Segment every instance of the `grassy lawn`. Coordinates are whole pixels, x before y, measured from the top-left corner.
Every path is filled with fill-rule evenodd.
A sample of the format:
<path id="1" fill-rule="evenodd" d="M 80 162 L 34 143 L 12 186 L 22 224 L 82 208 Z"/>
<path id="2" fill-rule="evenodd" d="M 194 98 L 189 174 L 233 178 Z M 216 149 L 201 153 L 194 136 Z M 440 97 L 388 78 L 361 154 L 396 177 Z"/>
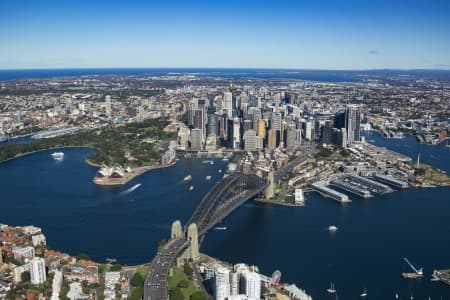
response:
<path id="1" fill-rule="evenodd" d="M 140 273 L 145 279 L 149 266 L 147 265 L 143 265 L 139 267 L 138 267 L 136 271 L 136 272 Z"/>
<path id="2" fill-rule="evenodd" d="M 191 281 L 184 272 L 182 267 L 178 268 L 174 268 L 173 271 L 173 276 L 169 277 L 168 284 L 169 290 L 177 287 L 178 283 L 183 280 L 185 280 L 189 282 L 189 286 L 186 288 L 180 288 L 180 291 L 181 290 L 185 300 L 189 300 L 190 297 L 193 293 L 197 291 L 197 290 L 192 279 Z"/>

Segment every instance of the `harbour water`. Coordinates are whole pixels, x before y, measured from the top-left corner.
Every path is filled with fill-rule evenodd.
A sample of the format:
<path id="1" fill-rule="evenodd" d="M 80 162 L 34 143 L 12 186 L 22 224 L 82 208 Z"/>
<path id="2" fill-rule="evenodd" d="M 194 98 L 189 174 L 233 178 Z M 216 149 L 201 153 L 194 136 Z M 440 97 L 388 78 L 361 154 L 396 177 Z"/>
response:
<path id="1" fill-rule="evenodd" d="M 450 288 L 438 282 L 430 282 L 429 277 L 434 268 L 450 268 L 450 227 L 448 220 L 450 209 L 450 188 L 410 189 L 364 200 L 350 195 L 353 201 L 344 206 L 313 193 L 306 193 L 306 207 L 281 207 L 251 201 L 238 209 L 218 225 L 227 230 L 210 230 L 200 250 L 214 257 L 234 263 L 245 262 L 258 265 L 263 273 L 269 275 L 278 268 L 282 273 L 282 281 L 295 283 L 317 299 L 335 299 L 325 291 L 332 280 L 335 284 L 340 299 L 357 299 L 365 286 L 368 290 L 368 299 L 393 299 L 396 292 L 403 299 L 429 299 L 450 299 Z M 176 166 L 147 173 L 135 179 L 122 189 L 97 187 L 91 181 L 97 169 L 84 164 L 84 159 L 93 149 L 67 148 L 63 162 L 53 161 L 48 150 L 0 164 L 1 194 L 0 222 L 19 225 L 32 224 L 42 227 L 52 248 L 74 254 L 85 252 L 95 259 L 103 262 L 108 258 L 117 258 L 120 263 L 135 264 L 147 261 L 153 257 L 158 241 L 169 236 L 171 222 L 175 219 L 187 220 L 202 197 L 219 178 L 218 169 L 225 170 L 225 162 L 218 161 L 213 165 L 196 160 L 181 159 Z M 421 145 L 411 136 L 401 140 L 387 140 L 375 133 L 366 137 L 376 143 L 414 157 L 420 152 L 421 160 L 450 172 L 450 150 L 443 145 L 437 147 Z M 406 257 L 419 267 L 423 267 L 426 276 L 420 280 L 403 280 L 399 274 L 409 270 L 402 257 Z M 328 231 L 328 225 L 335 225 L 340 229 L 333 233 Z M 192 182 L 184 183 L 183 177 L 192 173 Z M 140 187 L 128 193 L 123 192 L 139 183 Z M 205 175 L 212 175 L 211 181 L 205 181 Z M 189 193 L 189 185 L 196 187 Z"/>

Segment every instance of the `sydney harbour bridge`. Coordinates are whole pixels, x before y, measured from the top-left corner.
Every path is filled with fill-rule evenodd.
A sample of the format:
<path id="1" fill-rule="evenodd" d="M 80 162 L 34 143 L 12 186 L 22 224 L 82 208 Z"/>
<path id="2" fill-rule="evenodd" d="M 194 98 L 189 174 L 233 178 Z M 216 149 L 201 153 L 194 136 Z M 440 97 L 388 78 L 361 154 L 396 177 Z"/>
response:
<path id="1" fill-rule="evenodd" d="M 183 229 L 180 221 L 173 222 L 171 232 L 171 238 L 167 244 L 158 251 L 149 268 L 144 285 L 144 300 L 169 300 L 167 284 L 170 269 L 177 259 L 187 259 L 195 261 L 199 259 L 199 245 L 207 231 L 212 228 L 240 206 L 272 186 L 273 187 L 274 182 L 279 180 L 290 172 L 299 164 L 307 159 L 310 151 L 307 151 L 290 162 L 284 167 L 272 173 L 266 178 L 262 178 L 253 174 L 231 173 L 215 184 L 209 192 L 204 197 L 187 223 L 187 227 Z"/>

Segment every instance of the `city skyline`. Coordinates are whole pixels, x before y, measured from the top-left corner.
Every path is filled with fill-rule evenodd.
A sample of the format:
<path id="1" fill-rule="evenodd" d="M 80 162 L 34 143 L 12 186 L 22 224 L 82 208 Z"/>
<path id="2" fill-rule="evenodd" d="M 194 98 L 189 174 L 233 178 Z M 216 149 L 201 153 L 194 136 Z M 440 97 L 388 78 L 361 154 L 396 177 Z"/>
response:
<path id="1" fill-rule="evenodd" d="M 0 36 L 4 44 L 0 51 L 0 69 L 85 68 L 121 68 L 132 67 L 166 68 L 188 67 L 211 68 L 248 68 L 356 70 L 381 69 L 450 69 L 450 41 L 445 38 L 446 30 L 450 25 L 448 18 L 450 4 L 444 1 L 399 1 L 362 3 L 358 1 L 322 1 L 318 3 L 299 1 L 268 2 L 263 5 L 254 1 L 239 2 L 235 1 L 212 3 L 201 1 L 186 3 L 180 1 L 160 2 L 129 1 L 125 3 L 98 1 L 72 3 L 19 1 L 3 2 L 0 6 Z"/>

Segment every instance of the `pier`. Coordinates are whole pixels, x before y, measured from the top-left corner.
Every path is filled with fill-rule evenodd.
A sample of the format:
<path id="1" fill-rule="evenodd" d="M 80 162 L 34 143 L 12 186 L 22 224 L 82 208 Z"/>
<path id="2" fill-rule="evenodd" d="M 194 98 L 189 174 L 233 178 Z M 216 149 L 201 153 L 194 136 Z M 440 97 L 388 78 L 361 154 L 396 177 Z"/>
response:
<path id="1" fill-rule="evenodd" d="M 394 187 L 403 189 L 408 188 L 409 185 L 408 182 L 394 178 L 395 177 L 379 174 L 373 174 L 373 176 L 376 180 L 387 184 Z"/>
<path id="2" fill-rule="evenodd" d="M 372 197 L 372 195 L 370 191 L 362 188 L 358 185 L 356 185 L 347 180 L 343 179 L 334 179 L 330 181 L 331 185 L 343 190 L 354 194 L 361 197 L 366 198 Z"/>
<path id="3" fill-rule="evenodd" d="M 365 177 L 360 176 L 351 174 L 352 175 L 348 175 L 348 180 L 355 184 L 359 185 L 362 188 L 378 194 L 384 194 L 388 193 L 393 192 L 393 189 L 387 185 L 381 183 L 370 179 Z"/>
<path id="4" fill-rule="evenodd" d="M 346 194 L 341 193 L 330 188 L 323 182 L 316 182 L 311 185 L 312 189 L 318 192 L 325 197 L 327 197 L 337 201 L 341 203 L 346 203 L 351 202 L 351 201 Z"/>

